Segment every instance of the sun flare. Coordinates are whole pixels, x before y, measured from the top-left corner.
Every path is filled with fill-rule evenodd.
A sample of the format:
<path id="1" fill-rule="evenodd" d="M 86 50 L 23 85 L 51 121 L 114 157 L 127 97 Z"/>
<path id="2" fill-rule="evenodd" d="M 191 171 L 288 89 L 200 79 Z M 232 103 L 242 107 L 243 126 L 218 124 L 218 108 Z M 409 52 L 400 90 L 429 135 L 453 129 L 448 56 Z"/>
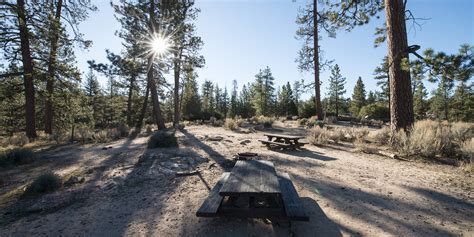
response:
<path id="1" fill-rule="evenodd" d="M 153 39 L 152 44 L 152 49 L 154 53 L 161 55 L 167 52 L 169 48 L 169 44 L 168 39 L 167 39 L 163 37 L 157 37 Z"/>

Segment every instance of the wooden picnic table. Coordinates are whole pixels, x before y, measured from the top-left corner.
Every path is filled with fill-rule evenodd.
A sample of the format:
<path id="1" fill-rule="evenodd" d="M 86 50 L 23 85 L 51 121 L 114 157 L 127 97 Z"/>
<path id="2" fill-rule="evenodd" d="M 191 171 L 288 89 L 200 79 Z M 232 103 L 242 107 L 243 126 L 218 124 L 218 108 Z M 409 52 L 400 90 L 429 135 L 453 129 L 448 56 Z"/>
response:
<path id="1" fill-rule="evenodd" d="M 309 219 L 305 212 L 302 204 L 288 174 L 276 171 L 272 162 L 268 161 L 256 160 L 244 161 L 239 159 L 231 172 L 224 173 L 221 178 L 212 190 L 195 215 L 202 217 L 229 216 L 234 217 L 265 218 L 308 221 Z"/>
<path id="2" fill-rule="evenodd" d="M 303 136 L 297 136 L 281 134 L 274 134 L 266 133 L 264 135 L 269 139 L 265 140 L 258 140 L 263 144 L 264 144 L 268 147 L 277 146 L 275 147 L 284 148 L 297 149 L 303 146 L 308 143 L 298 141 L 302 139 L 306 138 Z"/>

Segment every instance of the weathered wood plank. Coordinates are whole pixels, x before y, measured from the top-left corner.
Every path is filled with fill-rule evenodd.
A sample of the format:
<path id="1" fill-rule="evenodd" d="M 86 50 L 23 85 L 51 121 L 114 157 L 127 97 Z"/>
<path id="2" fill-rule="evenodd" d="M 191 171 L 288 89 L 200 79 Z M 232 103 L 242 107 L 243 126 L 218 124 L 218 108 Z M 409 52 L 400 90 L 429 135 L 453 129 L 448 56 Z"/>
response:
<path id="1" fill-rule="evenodd" d="M 306 137 L 302 136 L 296 136 L 292 135 L 278 134 L 264 133 L 264 136 L 271 137 L 283 138 L 290 139 L 302 139 Z"/>
<path id="2" fill-rule="evenodd" d="M 260 195 L 262 196 L 278 194 L 280 193 L 280 187 L 274 166 L 272 162 L 259 160 L 251 160 L 249 161 L 237 161 L 228 179 L 222 187 L 219 193 L 220 195 L 225 196 L 252 195 L 256 196 Z"/>
<path id="3" fill-rule="evenodd" d="M 281 196 L 284 204 L 285 212 L 288 218 L 292 220 L 309 221 L 309 218 L 304 211 L 304 207 L 290 178 L 288 174 L 289 173 L 277 172 L 278 179 L 280 186 L 281 192 Z"/>
<path id="4" fill-rule="evenodd" d="M 219 195 L 219 191 L 228 178 L 230 174 L 229 172 L 224 172 L 220 178 L 220 179 L 210 192 L 208 196 L 196 213 L 196 216 L 201 217 L 209 217 L 216 216 L 223 198 L 223 196 Z"/>
<path id="5" fill-rule="evenodd" d="M 289 147 L 293 145 L 291 144 L 279 142 L 270 141 L 266 140 L 260 140 L 259 138 L 258 142 L 259 141 L 263 144 L 274 145 L 278 146 Z"/>

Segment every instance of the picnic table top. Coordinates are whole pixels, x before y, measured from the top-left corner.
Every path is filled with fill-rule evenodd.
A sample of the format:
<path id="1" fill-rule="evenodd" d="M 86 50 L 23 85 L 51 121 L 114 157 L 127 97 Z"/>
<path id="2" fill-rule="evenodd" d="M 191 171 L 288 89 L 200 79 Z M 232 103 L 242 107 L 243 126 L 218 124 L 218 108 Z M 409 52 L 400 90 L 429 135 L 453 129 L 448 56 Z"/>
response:
<path id="1" fill-rule="evenodd" d="M 264 136 L 271 137 L 287 138 L 288 139 L 302 139 L 306 137 L 302 136 L 296 136 L 292 135 L 278 134 L 264 133 Z"/>
<path id="2" fill-rule="evenodd" d="M 272 195 L 281 193 L 279 183 L 273 163 L 269 161 L 256 160 L 244 161 L 239 160 L 235 165 L 227 180 L 223 185 L 219 192 L 220 196 L 236 196 L 244 194 L 257 196 L 262 195 Z"/>

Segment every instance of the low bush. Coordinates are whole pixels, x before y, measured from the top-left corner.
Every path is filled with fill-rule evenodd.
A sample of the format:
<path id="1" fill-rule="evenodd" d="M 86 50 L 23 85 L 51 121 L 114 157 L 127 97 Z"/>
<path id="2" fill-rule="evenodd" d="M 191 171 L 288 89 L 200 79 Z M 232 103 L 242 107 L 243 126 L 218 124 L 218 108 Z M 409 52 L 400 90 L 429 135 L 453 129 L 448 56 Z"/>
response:
<path id="1" fill-rule="evenodd" d="M 146 128 L 146 132 L 147 134 L 151 134 L 153 131 L 153 126 L 151 125 L 147 125 Z"/>
<path id="2" fill-rule="evenodd" d="M 310 132 L 307 138 L 310 143 L 314 145 L 323 145 L 328 143 L 329 138 L 327 129 L 325 129 L 318 127 L 313 127 L 310 131 Z"/>
<path id="3" fill-rule="evenodd" d="M 242 122 L 242 120 L 240 119 L 234 119 L 228 118 L 225 120 L 224 127 L 225 128 L 231 130 L 235 130 L 237 129 L 241 126 Z"/>
<path id="4" fill-rule="evenodd" d="M 456 122 L 451 125 L 451 130 L 450 128 L 452 139 L 453 139 L 455 143 L 460 145 L 469 140 L 470 138 L 474 137 L 474 125 L 471 123 L 460 122 Z"/>
<path id="5" fill-rule="evenodd" d="M 10 145 L 17 147 L 21 147 L 29 143 L 30 142 L 28 137 L 23 133 L 17 133 L 19 134 L 14 134 L 14 135 L 7 138 L 1 143 L 3 143 L 2 146 L 6 147 Z"/>
<path id="6" fill-rule="evenodd" d="M 311 128 L 311 127 L 320 126 L 318 127 L 323 128 L 325 123 L 323 122 L 325 121 L 319 120 L 318 120 L 317 116 L 313 116 L 309 118 L 306 124 L 307 126 Z"/>
<path id="7" fill-rule="evenodd" d="M 88 128 L 82 127 L 81 127 L 77 129 L 76 138 L 77 139 L 82 143 L 85 143 L 91 140 L 94 134 L 92 130 Z"/>
<path id="8" fill-rule="evenodd" d="M 361 142 L 365 141 L 369 132 L 370 131 L 366 128 L 352 128 L 348 129 L 344 129 L 345 133 L 344 138 L 343 136 L 343 141 L 349 142 L 353 142 L 357 140 Z"/>
<path id="9" fill-rule="evenodd" d="M 30 163 L 34 161 L 35 155 L 34 157 L 34 153 L 31 149 L 25 148 L 16 148 L 11 150 L 3 152 L 3 154 L 0 154 L 0 166 L 16 165 L 20 165 Z"/>
<path id="10" fill-rule="evenodd" d="M 298 125 L 303 126 L 307 125 L 308 121 L 308 119 L 307 118 L 303 118 L 298 120 Z"/>
<path id="11" fill-rule="evenodd" d="M 43 174 L 38 177 L 30 184 L 26 190 L 27 195 L 28 194 L 34 194 L 32 195 L 38 194 L 55 191 L 62 187 L 62 182 L 61 177 L 54 173 L 50 172 L 47 173 Z"/>
<path id="12" fill-rule="evenodd" d="M 390 140 L 391 134 L 390 128 L 387 126 L 385 126 L 380 129 L 375 131 L 369 132 L 368 137 L 368 139 L 372 142 L 383 145 L 385 145 L 389 144 Z"/>
<path id="13" fill-rule="evenodd" d="M 177 147 L 178 145 L 177 139 L 174 132 L 170 130 L 162 130 L 155 132 L 149 139 L 148 144 L 148 148 L 160 148 L 173 147 Z"/>
<path id="14" fill-rule="evenodd" d="M 98 143 L 105 143 L 110 141 L 110 139 L 108 135 L 108 132 L 104 130 L 100 130 L 102 131 L 95 132 L 93 136 L 93 140 Z"/>
<path id="15" fill-rule="evenodd" d="M 275 120 L 273 118 L 264 116 L 262 115 L 257 118 L 257 122 L 258 124 L 262 124 L 264 127 L 265 128 L 271 128 Z"/>
<path id="16" fill-rule="evenodd" d="M 117 129 L 117 132 L 119 136 L 120 137 L 125 138 L 123 137 L 128 137 L 130 133 L 130 131 L 129 127 L 125 124 L 119 124 L 116 129 Z"/>
<path id="17" fill-rule="evenodd" d="M 474 137 L 471 137 L 470 139 L 464 142 L 460 145 L 460 149 L 459 149 L 463 157 L 470 162 L 474 162 Z"/>
<path id="18" fill-rule="evenodd" d="M 386 120 L 390 119 L 390 112 L 388 108 L 382 103 L 374 103 L 362 107 L 359 113 L 359 117 L 365 118 L 367 119 Z"/>

